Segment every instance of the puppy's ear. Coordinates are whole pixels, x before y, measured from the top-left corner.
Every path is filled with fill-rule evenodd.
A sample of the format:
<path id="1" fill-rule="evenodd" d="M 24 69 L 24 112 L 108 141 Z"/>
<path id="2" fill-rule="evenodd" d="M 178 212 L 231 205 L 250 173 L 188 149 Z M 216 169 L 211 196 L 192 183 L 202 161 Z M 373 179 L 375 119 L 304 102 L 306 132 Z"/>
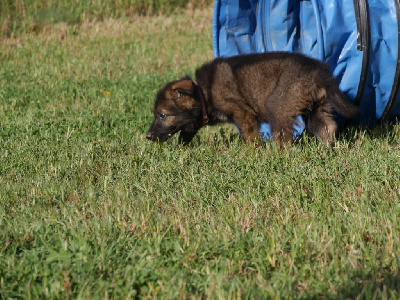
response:
<path id="1" fill-rule="evenodd" d="M 184 99 L 185 95 L 193 96 L 193 84 L 192 80 L 188 79 L 184 79 L 186 80 L 181 80 L 172 85 L 171 89 L 176 92 L 178 100 Z"/>

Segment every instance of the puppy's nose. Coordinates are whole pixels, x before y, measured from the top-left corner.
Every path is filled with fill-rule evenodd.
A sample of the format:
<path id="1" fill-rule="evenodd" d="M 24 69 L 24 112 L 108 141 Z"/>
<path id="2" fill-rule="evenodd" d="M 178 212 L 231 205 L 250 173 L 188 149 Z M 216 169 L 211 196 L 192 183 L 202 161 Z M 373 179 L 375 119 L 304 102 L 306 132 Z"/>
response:
<path id="1" fill-rule="evenodd" d="M 152 134 L 149 130 L 146 134 L 146 138 L 150 140 L 152 139 Z"/>

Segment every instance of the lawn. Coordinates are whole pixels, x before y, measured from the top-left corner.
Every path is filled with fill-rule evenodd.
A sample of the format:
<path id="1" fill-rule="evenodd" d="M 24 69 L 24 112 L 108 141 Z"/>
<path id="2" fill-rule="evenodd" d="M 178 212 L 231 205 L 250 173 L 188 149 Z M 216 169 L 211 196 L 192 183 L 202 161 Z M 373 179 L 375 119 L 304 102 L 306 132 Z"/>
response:
<path id="1" fill-rule="evenodd" d="M 242 142 L 232 124 L 204 128 L 188 147 L 179 146 L 176 137 L 161 145 L 146 140 L 145 133 L 152 120 L 151 110 L 156 90 L 166 82 L 194 72 L 195 68 L 212 57 L 211 28 L 212 6 L 150 15 L 126 14 L 84 19 L 74 22 L 42 22 L 40 27 L 23 25 L 13 31 L 5 30 L 0 41 L 0 298 L 238 298 L 400 298 L 399 260 L 400 256 L 400 124 L 387 124 L 371 129 L 350 128 L 341 134 L 334 149 L 329 149 L 313 137 L 304 135 L 287 151 L 278 151 L 273 147 L 255 148 Z"/>

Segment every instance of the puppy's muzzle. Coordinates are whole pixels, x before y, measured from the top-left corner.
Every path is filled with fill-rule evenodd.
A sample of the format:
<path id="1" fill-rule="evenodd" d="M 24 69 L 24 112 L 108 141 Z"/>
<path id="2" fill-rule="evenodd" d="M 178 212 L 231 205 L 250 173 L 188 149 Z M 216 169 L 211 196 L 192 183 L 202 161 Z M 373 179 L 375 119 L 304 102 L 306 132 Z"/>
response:
<path id="1" fill-rule="evenodd" d="M 149 130 L 148 132 L 147 130 L 146 137 L 147 139 L 152 140 L 153 138 L 152 132 Z"/>

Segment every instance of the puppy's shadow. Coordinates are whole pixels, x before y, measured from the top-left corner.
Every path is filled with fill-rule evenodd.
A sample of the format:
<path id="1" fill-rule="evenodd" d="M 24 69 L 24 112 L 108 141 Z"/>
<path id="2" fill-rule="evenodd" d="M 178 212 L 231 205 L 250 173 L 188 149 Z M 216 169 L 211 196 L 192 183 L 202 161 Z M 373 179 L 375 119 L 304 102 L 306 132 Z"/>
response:
<path id="1" fill-rule="evenodd" d="M 213 143 L 215 147 L 216 146 L 225 145 L 223 146 L 230 147 L 244 142 L 238 131 L 233 128 L 228 127 L 224 126 L 221 126 L 218 131 L 218 133 L 216 132 L 212 135 L 210 136 L 208 140 L 208 144 L 209 144 Z"/>
<path id="2" fill-rule="evenodd" d="M 358 125 L 350 125 L 346 126 L 340 131 L 336 137 L 336 140 L 341 144 L 346 144 L 350 147 L 353 147 L 361 143 L 366 139 L 371 140 L 388 140 L 389 145 L 400 146 L 400 118 L 394 118 L 391 120 L 377 125 L 371 128 L 366 127 L 362 127 Z M 212 145 L 216 147 L 222 146 L 231 147 L 245 144 L 245 142 L 235 127 L 228 126 L 224 125 L 210 133 L 206 139 L 208 147 Z M 304 147 L 311 144 L 318 144 L 322 142 L 319 139 L 306 132 L 304 132 L 294 140 L 293 147 Z M 262 148 L 271 147 L 274 142 L 268 141 L 264 141 L 262 144 Z M 201 144 L 200 137 L 196 136 L 194 140 L 189 144 Z"/>

